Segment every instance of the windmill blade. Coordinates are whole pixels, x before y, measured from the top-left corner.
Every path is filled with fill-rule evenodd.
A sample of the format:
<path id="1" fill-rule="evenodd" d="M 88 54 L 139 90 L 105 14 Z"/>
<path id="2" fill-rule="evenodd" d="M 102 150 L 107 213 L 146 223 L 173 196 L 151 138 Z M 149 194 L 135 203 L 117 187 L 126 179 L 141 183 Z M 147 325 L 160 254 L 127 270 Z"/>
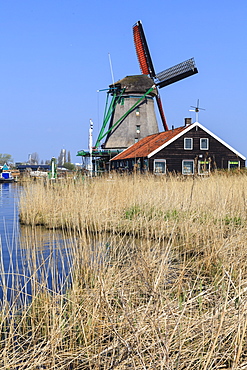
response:
<path id="1" fill-rule="evenodd" d="M 156 99 L 159 111 L 163 125 L 165 130 L 168 130 L 168 128 L 162 105 L 161 99 L 158 92 L 158 89 L 183 79 L 192 75 L 198 73 L 194 60 L 194 58 L 189 59 L 170 68 L 156 75 L 152 61 L 148 46 L 142 25 L 142 21 L 138 21 L 133 27 L 134 42 L 138 59 L 142 73 L 142 74 L 149 75 L 149 77 L 153 79 L 156 86 L 157 94 Z"/>
<path id="2" fill-rule="evenodd" d="M 149 75 L 150 77 L 155 78 L 155 72 L 151 57 L 142 25 L 141 21 L 139 21 L 133 26 L 133 30 L 134 42 L 138 59 L 142 73 L 143 74 Z"/>
<path id="3" fill-rule="evenodd" d="M 162 123 L 165 131 L 169 130 L 168 127 L 165 116 L 163 108 L 161 99 L 159 94 L 157 90 L 156 100 L 158 107 L 159 112 L 161 117 Z"/>
<path id="4" fill-rule="evenodd" d="M 161 88 L 168 85 L 178 81 L 195 74 L 198 73 L 194 60 L 194 58 L 192 58 L 185 61 L 165 70 L 164 71 L 157 74 L 156 77 L 157 81 L 155 81 L 156 85 Z"/>
<path id="5" fill-rule="evenodd" d="M 156 76 L 154 68 L 149 50 L 144 32 L 141 21 L 138 21 L 133 27 L 134 42 L 139 63 L 142 73 L 143 74 L 149 75 L 153 80 Z M 166 120 L 162 104 L 162 102 L 157 89 L 156 88 L 157 91 L 156 100 L 164 129 L 164 130 L 168 130 L 168 126 Z"/>

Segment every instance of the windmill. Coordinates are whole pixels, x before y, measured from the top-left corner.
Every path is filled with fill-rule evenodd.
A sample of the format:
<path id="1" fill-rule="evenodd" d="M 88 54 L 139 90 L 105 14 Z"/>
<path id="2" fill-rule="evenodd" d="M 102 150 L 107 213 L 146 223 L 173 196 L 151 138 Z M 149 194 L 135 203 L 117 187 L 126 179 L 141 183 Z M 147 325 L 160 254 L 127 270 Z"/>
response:
<path id="1" fill-rule="evenodd" d="M 157 92 L 156 96 L 156 100 L 161 118 L 164 128 L 164 130 L 168 130 L 168 128 L 159 93 L 157 88 L 162 88 L 168 85 L 176 82 L 192 75 L 198 73 L 198 71 L 195 65 L 194 58 L 189 59 L 172 67 L 167 69 L 162 72 L 156 74 L 151 57 L 141 21 L 138 21 L 133 27 L 134 42 L 139 63 L 142 74 L 147 75 L 153 80 L 156 87 Z"/>
<path id="2" fill-rule="evenodd" d="M 159 131 L 157 119 L 154 107 L 154 101 L 156 100 L 163 125 L 165 130 L 169 130 L 165 117 L 159 92 L 159 88 L 161 88 L 192 75 L 198 72 L 193 57 L 160 73 L 156 74 L 146 40 L 141 21 L 138 21 L 133 27 L 134 42 L 142 74 L 140 75 L 128 76 L 118 81 L 112 83 L 109 87 L 104 114 L 103 123 L 95 145 L 95 149 L 100 147 L 104 149 L 111 150 L 115 149 L 121 150 L 126 148 L 143 138 Z M 107 100 L 111 95 L 111 101 Z M 104 143 L 101 142 L 104 138 Z"/>
<path id="3" fill-rule="evenodd" d="M 203 108 L 199 107 L 199 98 L 197 101 L 197 106 L 192 106 L 190 107 L 195 109 L 191 110 L 188 110 L 194 112 L 196 113 L 196 122 L 198 122 L 199 111 L 202 110 L 206 110 Z"/>

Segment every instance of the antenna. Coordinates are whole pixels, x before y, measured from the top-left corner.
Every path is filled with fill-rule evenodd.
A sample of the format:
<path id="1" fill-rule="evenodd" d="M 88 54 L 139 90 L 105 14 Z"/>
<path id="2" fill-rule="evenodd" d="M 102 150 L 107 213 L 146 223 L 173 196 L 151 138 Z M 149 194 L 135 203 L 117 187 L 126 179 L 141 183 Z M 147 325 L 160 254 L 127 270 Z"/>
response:
<path id="1" fill-rule="evenodd" d="M 198 122 L 199 111 L 202 110 L 206 110 L 203 108 L 199 107 L 199 98 L 197 101 L 197 106 L 190 106 L 195 109 L 192 110 L 188 110 L 194 112 L 196 113 L 196 122 Z"/>
<path id="2" fill-rule="evenodd" d="M 110 53 L 108 53 L 109 60 L 111 73 L 112 79 L 112 83 L 114 86 L 114 78 L 112 65 Z"/>

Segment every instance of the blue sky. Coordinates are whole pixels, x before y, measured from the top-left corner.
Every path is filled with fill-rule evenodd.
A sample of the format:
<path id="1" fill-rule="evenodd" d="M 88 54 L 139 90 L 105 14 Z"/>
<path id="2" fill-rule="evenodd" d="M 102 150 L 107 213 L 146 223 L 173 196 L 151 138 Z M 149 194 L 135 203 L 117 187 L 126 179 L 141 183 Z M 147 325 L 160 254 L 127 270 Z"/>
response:
<path id="1" fill-rule="evenodd" d="M 104 1 L 62 0 L 0 0 L 0 102 L 1 140 L 0 153 L 10 153 L 15 161 L 26 161 L 30 153 L 37 152 L 41 160 L 51 159 L 52 155 L 57 158 L 62 148 L 70 151 L 73 162 L 80 161 L 76 151 L 88 148 L 88 131 L 90 117 L 94 123 L 94 142 L 101 126 L 106 94 L 97 90 L 107 88 L 112 81 L 109 57 L 110 53 L 115 81 L 129 75 L 139 74 L 140 72 L 133 42 L 132 27 L 136 21 L 142 20 L 143 25 L 156 72 L 161 71 L 194 56 L 199 73 L 160 90 L 160 93 L 169 127 L 183 125 L 185 116 L 195 118 L 194 113 L 189 111 L 191 105 L 196 105 L 198 98 L 205 111 L 199 112 L 199 122 L 247 157 L 247 121 L 246 117 L 247 57 L 246 39 L 247 31 L 247 0 L 232 1 L 228 0 L 186 1 L 182 0 L 150 1 L 143 0 L 115 2 L 108 0 Z"/>

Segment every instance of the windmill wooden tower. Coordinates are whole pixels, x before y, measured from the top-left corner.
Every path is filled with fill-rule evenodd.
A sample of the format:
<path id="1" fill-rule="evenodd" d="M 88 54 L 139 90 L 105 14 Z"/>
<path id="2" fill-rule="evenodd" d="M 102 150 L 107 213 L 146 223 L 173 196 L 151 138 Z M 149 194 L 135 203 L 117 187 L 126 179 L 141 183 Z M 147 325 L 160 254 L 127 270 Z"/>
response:
<path id="1" fill-rule="evenodd" d="M 158 125 L 154 108 L 154 98 L 157 93 L 152 80 L 147 75 L 138 75 L 136 76 L 127 76 L 121 80 L 110 86 L 110 88 L 114 90 L 118 101 L 113 113 L 110 118 L 109 131 L 106 137 L 104 148 L 108 149 L 113 148 L 126 148 L 128 147 L 140 139 L 154 133 L 159 133 Z"/>
<path id="2" fill-rule="evenodd" d="M 108 106 L 108 99 L 107 101 L 103 123 L 95 147 L 98 148 L 101 144 L 102 148 L 109 149 L 123 149 L 128 147 L 140 139 L 147 136 L 158 132 L 158 126 L 154 106 L 154 100 L 156 100 L 163 125 L 165 131 L 169 129 L 168 128 L 159 93 L 159 89 L 197 73 L 198 72 L 193 58 L 189 59 L 166 70 L 160 73 L 156 74 L 151 57 L 141 21 L 138 21 L 133 27 L 134 42 L 139 63 L 141 69 L 142 75 L 128 76 L 111 85 L 106 97 L 112 96 L 111 102 Z M 102 143 L 103 138 L 106 142 Z"/>

